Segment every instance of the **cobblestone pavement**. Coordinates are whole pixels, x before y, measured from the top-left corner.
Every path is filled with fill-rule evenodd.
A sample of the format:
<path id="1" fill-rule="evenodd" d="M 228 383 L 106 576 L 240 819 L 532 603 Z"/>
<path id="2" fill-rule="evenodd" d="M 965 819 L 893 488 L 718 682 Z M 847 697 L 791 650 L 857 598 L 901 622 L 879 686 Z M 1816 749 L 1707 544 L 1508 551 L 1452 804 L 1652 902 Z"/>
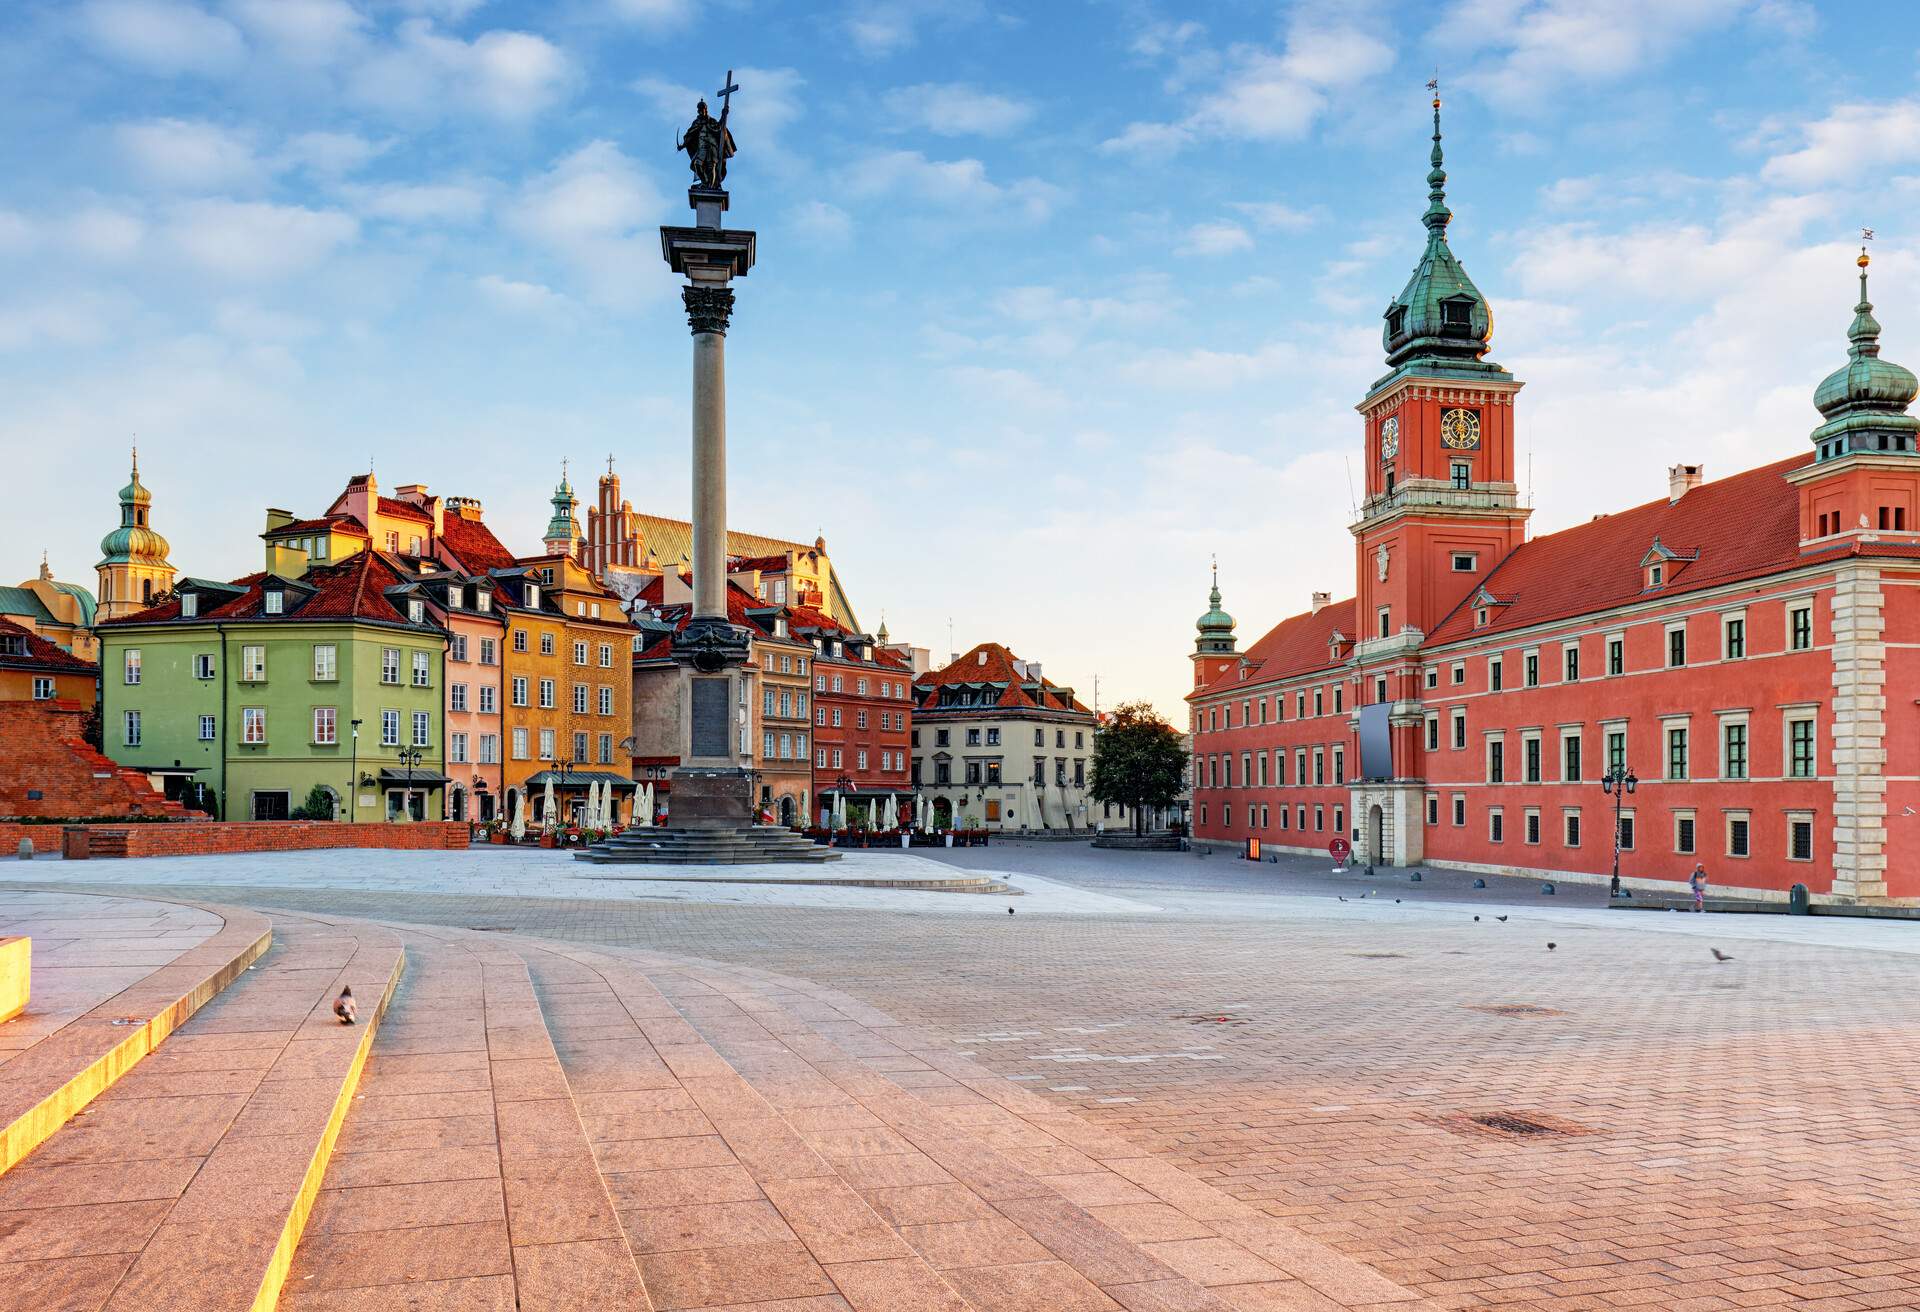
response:
<path id="1" fill-rule="evenodd" d="M 1920 1153 L 1920 974 L 1911 958 L 1920 925 L 1611 913 L 1488 889 L 1484 905 L 1265 894 L 1206 884 L 1269 876 L 1214 857 L 1196 884 L 1147 899 L 1176 911 L 1007 917 L 887 908 L 883 896 L 860 908 L 726 906 L 310 889 L 168 886 L 165 895 L 505 930 L 759 966 L 819 981 L 949 1037 L 957 1050 L 1086 1117 L 1126 1132 L 1159 1154 L 1447 1307 L 1712 1309 L 1773 1306 L 1830 1310 L 1920 1307 L 1920 1195 L 1910 1165 Z M 1096 886 L 1100 859 L 1073 850 L 1027 860 L 1052 878 Z M 1167 865 L 1114 866 L 1103 891 L 1130 879 L 1162 888 L 1183 872 Z M 1028 844 L 985 850 L 1003 869 Z"/>

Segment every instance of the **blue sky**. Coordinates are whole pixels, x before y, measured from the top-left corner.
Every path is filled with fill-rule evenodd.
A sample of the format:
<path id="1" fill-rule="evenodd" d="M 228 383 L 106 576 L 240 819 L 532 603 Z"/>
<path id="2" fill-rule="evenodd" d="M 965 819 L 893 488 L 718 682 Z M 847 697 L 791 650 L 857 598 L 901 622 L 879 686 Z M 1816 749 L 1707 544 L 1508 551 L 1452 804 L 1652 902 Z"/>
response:
<path id="1" fill-rule="evenodd" d="M 828 542 L 866 622 L 936 651 L 996 638 L 1105 704 L 1141 695 L 1177 712 L 1212 552 L 1245 644 L 1322 588 L 1349 595 L 1360 395 L 1381 370 L 1378 317 L 1419 256 L 1429 127 L 1423 83 L 1438 69 L 1444 89 L 1453 244 L 1496 312 L 1492 355 L 1528 383 L 1518 415 L 1541 532 L 1662 494 L 1667 463 L 1703 460 L 1710 478 L 1805 449 L 1814 384 L 1842 359 L 1858 227 L 1876 228 L 1874 293 L 1890 358 L 1920 364 L 1913 208 L 1920 195 L 1919 19 L 1909 6 L 1753 0 L 1471 0 L 1454 4 L 1051 4 L 632 0 L 15 0 L 1 21 L 0 438 L 15 476 L 0 544 L 20 577 L 48 550 L 57 576 L 89 582 L 133 434 L 179 569 L 224 577 L 257 568 L 264 507 L 314 513 L 371 458 L 382 481 L 480 497 L 509 544 L 533 549 L 563 456 L 583 488 L 611 452 L 638 508 L 685 514 L 689 337 L 654 230 L 687 214 L 674 134 L 731 65 L 737 76 L 731 222 L 759 231 L 759 266 L 740 287 L 729 349 L 732 520 L 743 529 Z"/>

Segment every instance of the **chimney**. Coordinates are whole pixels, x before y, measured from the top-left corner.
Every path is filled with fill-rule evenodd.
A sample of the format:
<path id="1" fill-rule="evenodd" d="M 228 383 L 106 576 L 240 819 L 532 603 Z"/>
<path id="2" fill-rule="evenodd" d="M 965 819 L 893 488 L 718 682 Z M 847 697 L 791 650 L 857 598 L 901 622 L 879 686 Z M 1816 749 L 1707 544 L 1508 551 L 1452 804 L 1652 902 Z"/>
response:
<path id="1" fill-rule="evenodd" d="M 1318 615 L 1319 611 L 1331 603 L 1331 592 L 1317 591 L 1311 594 L 1310 614 Z"/>
<path id="2" fill-rule="evenodd" d="M 1703 466 L 1696 464 L 1677 464 L 1669 468 L 1669 504 L 1679 501 L 1687 492 L 1696 487 L 1703 481 Z"/>
<path id="3" fill-rule="evenodd" d="M 1024 681 L 1030 677 L 1028 663 L 1021 659 L 1015 658 L 1012 663 L 1017 678 Z"/>
<path id="4" fill-rule="evenodd" d="M 982 666 L 986 665 L 988 660 L 988 653 L 983 649 L 977 653 L 977 665 Z"/>
<path id="5" fill-rule="evenodd" d="M 275 508 L 268 508 L 266 512 L 266 523 L 265 532 L 270 533 L 294 521 L 294 516 L 287 510 Z"/>
<path id="6" fill-rule="evenodd" d="M 1026 677 L 1037 683 L 1044 683 L 1042 676 L 1042 668 L 1040 662 L 1027 662 Z"/>

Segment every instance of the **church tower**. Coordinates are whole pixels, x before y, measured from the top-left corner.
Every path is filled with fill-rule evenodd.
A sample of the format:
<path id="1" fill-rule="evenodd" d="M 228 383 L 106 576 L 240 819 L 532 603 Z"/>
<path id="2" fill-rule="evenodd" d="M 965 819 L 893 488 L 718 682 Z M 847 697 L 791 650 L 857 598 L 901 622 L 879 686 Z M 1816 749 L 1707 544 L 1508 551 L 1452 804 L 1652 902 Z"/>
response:
<path id="1" fill-rule="evenodd" d="M 568 478 L 563 461 L 563 475 L 551 498 L 553 513 L 543 539 L 544 548 L 549 554 L 579 556 L 582 532 L 574 511 L 578 503 Z"/>
<path id="2" fill-rule="evenodd" d="M 120 491 L 121 524 L 101 540 L 102 558 L 96 565 L 98 580 L 97 618 L 103 622 L 147 608 L 171 591 L 175 572 L 168 558 L 170 544 L 149 526 L 152 496 L 139 479 L 136 448 L 133 453 L 130 483 Z"/>
<path id="3" fill-rule="evenodd" d="M 1195 689 L 1203 686 L 1238 658 L 1234 618 L 1223 610 L 1221 593 L 1218 584 L 1218 571 L 1215 563 L 1209 601 L 1209 610 L 1196 621 L 1197 632 L 1193 662 Z"/>
<path id="4" fill-rule="evenodd" d="M 1514 399 L 1522 384 L 1486 357 L 1492 326 L 1491 310 L 1449 246 L 1439 98 L 1435 90 L 1425 249 L 1407 285 L 1385 310 L 1383 340 L 1389 372 L 1375 383 L 1358 407 L 1365 420 L 1366 497 L 1353 529 L 1357 553 L 1357 614 L 1360 659 L 1411 651 L 1503 557 L 1523 542 L 1529 510 L 1519 505 L 1515 468 Z M 1413 694 L 1409 685 L 1389 689 L 1389 699 Z M 1359 701 L 1375 700 L 1376 687 L 1363 687 Z"/>

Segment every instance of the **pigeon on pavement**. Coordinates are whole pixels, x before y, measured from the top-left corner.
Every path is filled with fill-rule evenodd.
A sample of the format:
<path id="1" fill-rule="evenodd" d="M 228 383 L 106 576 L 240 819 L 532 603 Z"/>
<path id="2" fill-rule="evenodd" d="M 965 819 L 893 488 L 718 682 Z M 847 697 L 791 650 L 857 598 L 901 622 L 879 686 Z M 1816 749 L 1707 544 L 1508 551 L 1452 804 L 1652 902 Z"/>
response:
<path id="1" fill-rule="evenodd" d="M 1498 921 L 1503 923 L 1508 920 L 1508 915 L 1501 915 L 1496 917 Z"/>
<path id="2" fill-rule="evenodd" d="M 1549 951 L 1552 951 L 1556 949 L 1557 945 L 1556 943 L 1550 941 L 1547 945 Z"/>
<path id="3" fill-rule="evenodd" d="M 350 986 L 345 986 L 333 1005 L 333 1011 L 343 1025 L 351 1025 L 355 1023 L 357 1010 Z"/>
<path id="4" fill-rule="evenodd" d="M 1734 959 L 1731 955 L 1725 953 L 1716 947 L 1711 947 L 1710 951 L 1717 962 L 1725 963 Z"/>
<path id="5" fill-rule="evenodd" d="M 1011 906 L 1008 907 L 1008 912 L 1010 916 L 1015 914 L 1015 908 Z"/>

